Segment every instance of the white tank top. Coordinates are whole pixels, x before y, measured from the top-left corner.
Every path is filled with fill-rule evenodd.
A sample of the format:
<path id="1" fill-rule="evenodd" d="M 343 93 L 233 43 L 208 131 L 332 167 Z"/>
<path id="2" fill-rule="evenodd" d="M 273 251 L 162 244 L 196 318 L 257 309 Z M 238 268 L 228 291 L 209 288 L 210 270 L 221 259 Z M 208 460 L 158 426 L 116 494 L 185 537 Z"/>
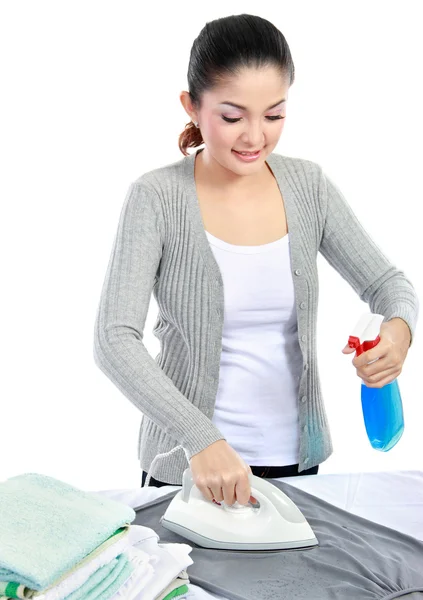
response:
<path id="1" fill-rule="evenodd" d="M 299 459 L 298 391 L 302 365 L 302 355 L 298 340 L 296 307 L 290 263 L 288 234 L 276 241 L 258 246 L 240 246 L 227 243 L 206 231 L 207 237 L 221 272 L 224 286 L 224 317 L 219 382 L 214 413 L 212 421 L 225 436 L 227 441 L 249 465 L 262 466 L 280 466 L 297 464 Z"/>

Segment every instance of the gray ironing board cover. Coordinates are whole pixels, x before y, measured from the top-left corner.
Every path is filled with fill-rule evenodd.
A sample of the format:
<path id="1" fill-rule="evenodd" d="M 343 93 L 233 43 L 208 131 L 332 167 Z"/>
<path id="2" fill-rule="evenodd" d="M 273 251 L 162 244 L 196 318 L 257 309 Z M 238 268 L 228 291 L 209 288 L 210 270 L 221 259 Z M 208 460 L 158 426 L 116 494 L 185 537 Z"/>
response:
<path id="1" fill-rule="evenodd" d="M 423 600 L 423 542 L 405 534 L 350 513 L 304 491 L 277 480 L 269 480 L 295 502 L 311 526 L 320 544 L 312 548 L 266 552 L 205 549 L 162 527 L 159 521 L 177 490 L 135 509 L 136 517 L 134 523 L 152 528 L 159 536 L 162 543 L 188 543 L 193 549 L 190 555 L 194 562 L 187 570 L 191 582 L 210 592 L 223 596 L 229 600 L 392 600 L 400 597 L 409 600 Z"/>

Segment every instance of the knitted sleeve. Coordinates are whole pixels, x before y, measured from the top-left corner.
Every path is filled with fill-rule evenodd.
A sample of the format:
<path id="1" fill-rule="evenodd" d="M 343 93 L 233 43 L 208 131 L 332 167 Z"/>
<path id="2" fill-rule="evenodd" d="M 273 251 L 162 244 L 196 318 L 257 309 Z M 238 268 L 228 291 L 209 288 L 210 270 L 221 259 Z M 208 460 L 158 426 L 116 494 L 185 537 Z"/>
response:
<path id="1" fill-rule="evenodd" d="M 370 306 L 371 312 L 384 315 L 386 322 L 398 316 L 407 323 L 411 334 L 411 344 L 414 336 L 419 310 L 419 301 L 413 285 L 403 272 L 391 263 L 361 224 L 337 185 L 321 169 L 319 187 L 320 202 L 324 212 L 324 222 L 323 233 L 319 250 L 326 260 L 351 286 L 363 301 Z"/>
<path id="2" fill-rule="evenodd" d="M 158 195 L 144 182 L 139 180 L 131 184 L 126 196 L 105 277 L 95 323 L 94 342 L 94 359 L 96 364 L 106 375 L 137 408 L 182 446 L 189 458 L 214 442 L 225 438 L 208 417 L 182 394 L 149 353 L 143 343 L 143 332 L 151 296 L 161 259 L 165 228 Z"/>

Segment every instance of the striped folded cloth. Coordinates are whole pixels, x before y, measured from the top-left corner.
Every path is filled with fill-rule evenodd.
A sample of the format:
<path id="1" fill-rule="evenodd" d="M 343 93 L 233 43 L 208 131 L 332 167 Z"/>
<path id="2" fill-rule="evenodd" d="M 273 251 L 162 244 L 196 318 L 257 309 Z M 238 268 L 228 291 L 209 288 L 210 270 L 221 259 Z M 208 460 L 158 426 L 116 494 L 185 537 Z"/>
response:
<path id="1" fill-rule="evenodd" d="M 107 565 L 97 570 L 94 574 L 89 577 L 85 583 L 72 593 L 66 596 L 66 600 L 108 600 L 115 594 L 118 589 L 122 587 L 131 576 L 134 569 L 126 556 L 122 554 Z M 0 600 L 13 600 L 16 598 L 31 598 L 31 596 L 9 596 L 10 590 L 14 594 L 18 593 L 25 594 L 25 590 L 12 590 L 13 584 L 10 584 L 6 589 L 7 596 L 0 596 Z M 22 588 L 22 586 L 17 587 Z"/>

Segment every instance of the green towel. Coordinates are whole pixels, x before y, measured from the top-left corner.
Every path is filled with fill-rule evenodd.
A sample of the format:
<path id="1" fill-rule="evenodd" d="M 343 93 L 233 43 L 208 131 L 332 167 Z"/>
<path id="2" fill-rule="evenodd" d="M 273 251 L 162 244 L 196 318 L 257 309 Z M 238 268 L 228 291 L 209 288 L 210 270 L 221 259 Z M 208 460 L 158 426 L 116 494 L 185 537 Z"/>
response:
<path id="1" fill-rule="evenodd" d="M 75 568 L 84 558 L 112 536 L 121 527 L 127 527 L 135 518 L 135 513 L 132 508 L 93 492 L 85 492 L 51 477 L 31 473 L 13 477 L 0 484 L 0 585 L 12 582 L 29 587 L 33 590 L 41 591 L 49 587 Z"/>
<path id="2" fill-rule="evenodd" d="M 163 600 L 171 600 L 171 599 L 186 593 L 188 592 L 188 586 L 184 584 L 184 585 L 181 586 L 175 589 L 164 597 Z"/>
<path id="3" fill-rule="evenodd" d="M 73 568 L 62 575 L 56 580 L 48 588 L 44 588 L 41 592 L 19 584 L 10 582 L 8 583 L 0 582 L 0 593 L 4 593 L 6 596 L 0 595 L 0 600 L 7 600 L 22 599 L 29 600 L 33 599 L 36 600 L 38 596 L 44 594 L 61 583 L 64 580 L 69 577 L 75 572 L 81 568 L 86 564 L 92 561 L 105 550 L 119 539 L 129 534 L 129 527 L 125 527 L 119 529 L 102 544 L 99 546 L 89 554 Z"/>

